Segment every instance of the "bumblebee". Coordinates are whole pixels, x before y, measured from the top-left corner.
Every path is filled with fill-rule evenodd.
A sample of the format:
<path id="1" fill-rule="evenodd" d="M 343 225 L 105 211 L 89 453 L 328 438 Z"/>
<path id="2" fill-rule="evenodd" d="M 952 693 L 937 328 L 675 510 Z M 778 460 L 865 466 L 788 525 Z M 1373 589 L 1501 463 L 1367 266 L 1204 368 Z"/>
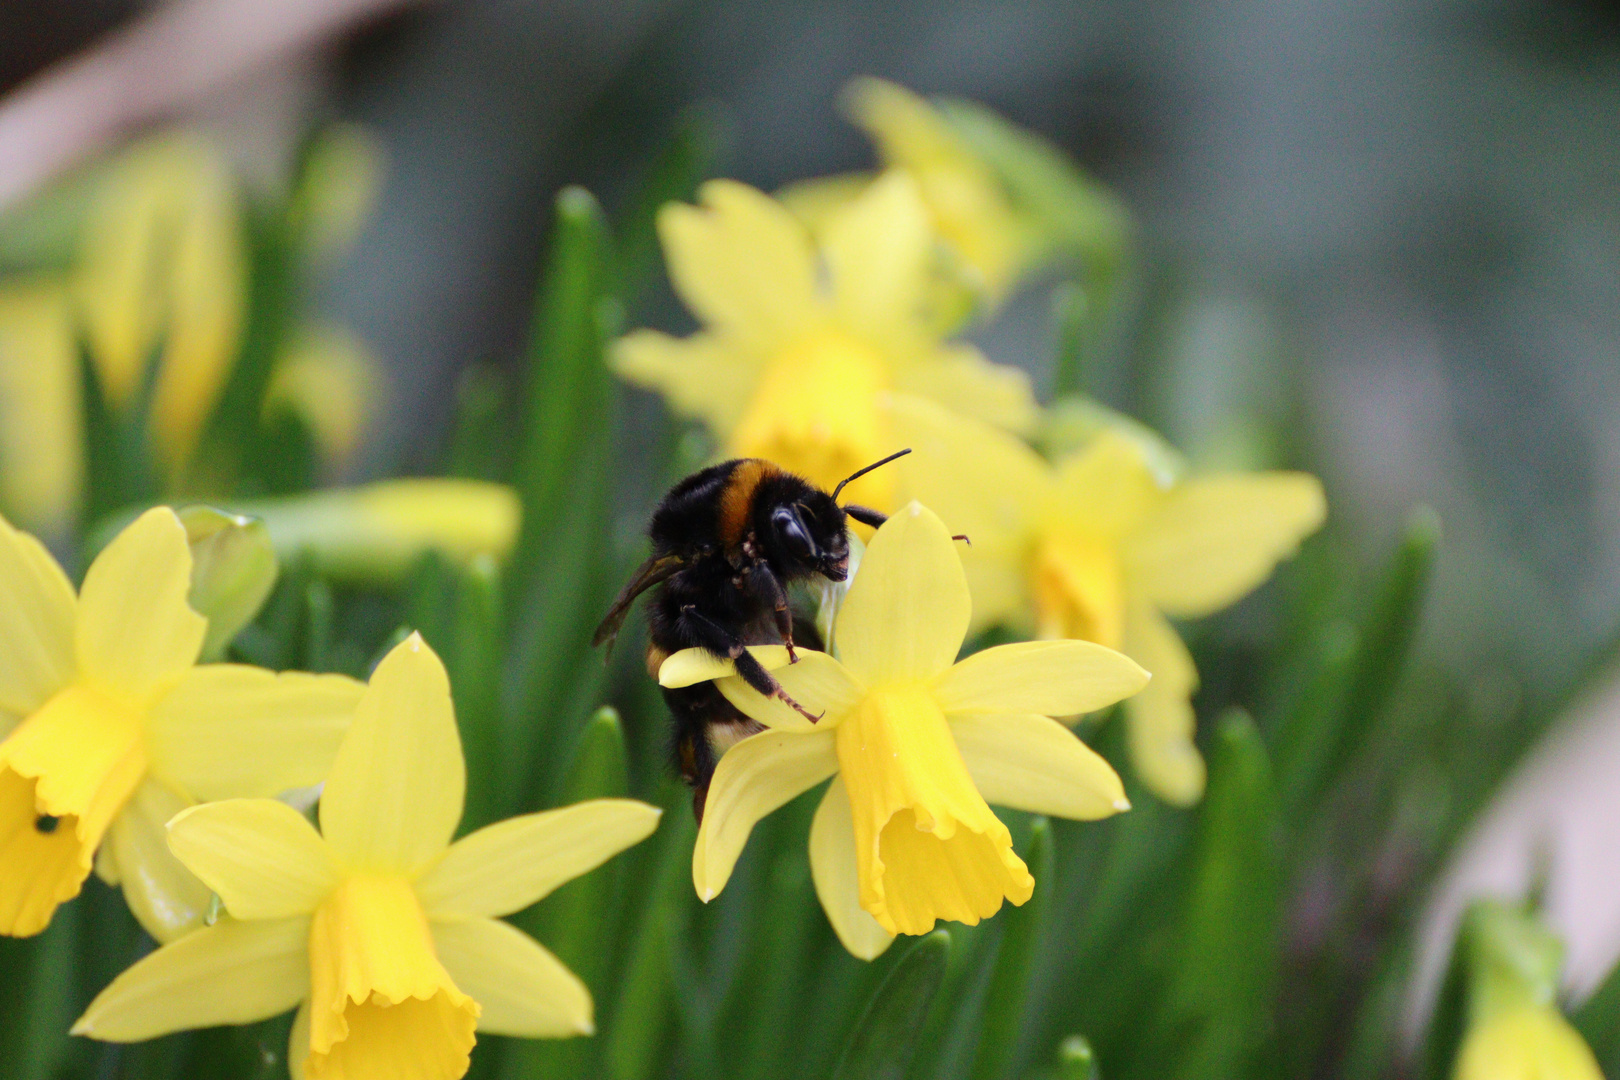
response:
<path id="1" fill-rule="evenodd" d="M 612 643 L 637 596 L 656 587 L 648 612 L 647 670 L 654 679 L 666 657 L 684 648 L 697 647 L 733 661 L 739 675 L 763 695 L 776 697 L 813 721 L 819 719 L 788 695 L 777 680 L 745 648 L 751 645 L 782 644 L 796 663 L 795 643 L 820 647 L 813 628 L 802 620 L 796 630 L 788 588 L 819 575 L 836 583 L 848 577 L 847 517 L 876 528 L 887 519 L 881 512 L 855 505 L 840 506 L 836 500 L 846 484 L 911 451 L 905 449 L 855 472 L 829 493 L 761 458 L 732 459 L 706 468 L 675 484 L 656 508 L 648 528 L 653 551 L 618 595 L 593 637 L 593 645 Z M 694 815 L 701 821 L 706 794 L 718 758 L 732 744 L 763 729 L 724 698 L 712 682 L 692 686 L 661 690 L 674 720 L 673 752 L 681 777 L 693 790 Z"/>

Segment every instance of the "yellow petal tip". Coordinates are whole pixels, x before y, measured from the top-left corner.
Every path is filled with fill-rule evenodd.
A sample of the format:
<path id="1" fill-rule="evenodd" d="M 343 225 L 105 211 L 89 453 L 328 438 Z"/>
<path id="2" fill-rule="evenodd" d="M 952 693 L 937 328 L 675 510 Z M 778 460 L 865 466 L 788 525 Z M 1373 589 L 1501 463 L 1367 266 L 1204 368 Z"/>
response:
<path id="1" fill-rule="evenodd" d="M 1113 805 L 1116 811 L 1122 812 L 1129 811 L 1132 807 L 1130 801 L 1125 798 L 1120 798 L 1113 801 Z"/>

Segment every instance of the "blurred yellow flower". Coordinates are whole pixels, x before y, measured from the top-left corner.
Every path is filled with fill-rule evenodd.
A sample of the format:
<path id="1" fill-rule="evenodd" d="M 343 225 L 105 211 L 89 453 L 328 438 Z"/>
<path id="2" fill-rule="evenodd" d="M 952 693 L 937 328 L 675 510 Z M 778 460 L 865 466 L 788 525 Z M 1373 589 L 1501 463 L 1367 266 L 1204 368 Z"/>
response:
<path id="1" fill-rule="evenodd" d="M 186 604 L 193 568 L 185 529 L 171 510 L 159 507 L 144 514 L 115 538 L 91 565 L 77 598 L 61 570 L 37 541 L 0 520 L 0 918 L 0 933 L 24 937 L 45 929 L 57 905 L 76 896 L 93 866 L 109 884 L 121 884 L 132 911 L 154 938 L 170 940 L 199 923 L 209 903 L 208 890 L 172 858 L 161 829 L 174 814 L 198 801 L 241 795 L 269 795 L 318 782 L 324 776 L 359 698 L 361 685 L 341 676 L 283 675 L 239 665 L 195 666 L 207 622 Z"/>
<path id="2" fill-rule="evenodd" d="M 174 134 L 140 142 L 113 164 L 95 194 L 84 229 L 75 281 L 88 352 L 108 403 L 120 410 L 135 407 L 151 379 L 151 431 L 158 460 L 173 474 L 185 465 L 236 359 L 246 310 L 247 262 L 236 188 L 226 163 L 205 142 L 193 136 Z M 162 350 L 155 373 L 148 370 L 160 345 Z"/>
<path id="3" fill-rule="evenodd" d="M 503 561 L 515 544 L 521 520 L 521 503 L 512 488 L 491 482 L 446 478 L 422 478 L 385 481 L 354 488 L 334 489 L 247 504 L 237 509 L 264 521 L 277 552 L 284 561 L 302 554 L 312 557 L 320 573 L 342 579 L 386 582 L 400 579 L 429 550 L 462 563 L 483 555 Z"/>
<path id="4" fill-rule="evenodd" d="M 994 171 L 927 100 L 894 83 L 870 77 L 854 79 L 845 90 L 844 103 L 851 119 L 871 136 L 885 165 L 908 169 L 915 177 L 936 231 L 956 252 L 992 307 L 1001 302 L 1040 247 L 1040 236 L 1031 222 L 1016 213 Z"/>
<path id="5" fill-rule="evenodd" d="M 302 328 L 275 366 L 262 405 L 267 416 L 286 409 L 303 420 L 324 455 L 339 471 L 351 461 L 370 421 L 372 408 L 379 398 L 380 366 L 364 342 L 346 328 L 330 325 L 313 325 Z"/>
<path id="6" fill-rule="evenodd" d="M 0 285 L 0 508 L 24 527 L 49 536 L 63 536 L 76 520 L 85 470 L 80 362 L 69 293 L 63 281 L 42 277 L 12 279 Z"/>
<path id="7" fill-rule="evenodd" d="M 1527 1005 L 1498 1013 L 1471 1028 L 1463 1041 L 1453 1074 L 1455 1080 L 1602 1080 L 1602 1073 L 1589 1046 L 1553 1005 Z"/>
<path id="8" fill-rule="evenodd" d="M 1120 649 L 1152 673 L 1153 684 L 1126 704 L 1132 765 L 1152 792 L 1177 805 L 1191 805 L 1202 796 L 1206 768 L 1193 742 L 1195 720 L 1190 701 L 1198 679 L 1192 659 L 1167 617 L 1201 617 L 1228 606 L 1258 586 L 1324 520 L 1325 503 L 1319 481 L 1303 473 L 1222 474 L 1181 478 L 1164 475 L 1137 439 L 1104 428 L 1088 446 L 1051 467 L 1022 441 L 987 426 L 943 413 L 926 402 L 897 396 L 890 405 L 896 432 L 916 451 L 896 464 L 899 481 L 908 492 L 936 507 L 974 543 L 962 556 L 974 597 L 975 628 L 1002 623 L 1047 638 L 1082 638 Z"/>
<path id="9" fill-rule="evenodd" d="M 701 207 L 671 204 L 660 212 L 659 227 L 673 285 L 705 328 L 684 340 L 642 329 L 620 340 L 613 361 L 621 377 L 662 393 L 676 412 L 706 421 L 731 455 L 764 457 L 827 487 L 898 447 L 879 404 L 885 390 L 918 394 L 963 413 L 1014 429 L 1027 429 L 1035 414 L 1027 377 L 1018 369 L 991 364 L 972 346 L 942 342 L 926 313 L 932 240 L 925 206 L 910 174 L 894 170 L 839 209 L 813 243 L 809 232 L 780 203 L 753 189 L 731 181 L 711 181 L 700 190 Z M 883 509 L 893 506 L 893 480 L 880 469 L 850 486 L 851 499 Z"/>
<path id="10" fill-rule="evenodd" d="M 883 952 L 896 934 L 925 934 L 942 918 L 973 924 L 999 910 L 1003 899 L 1022 905 L 1031 895 L 1034 882 L 988 803 L 1069 818 L 1095 820 L 1128 808 L 1120 781 L 1108 764 L 1050 716 L 1094 710 L 1139 691 L 1149 678 L 1134 662 L 1109 649 L 1083 641 L 1020 643 L 987 650 L 954 663 L 970 623 L 970 596 L 954 543 L 938 516 L 914 502 L 881 527 L 868 547 L 834 624 L 834 655 L 803 651 L 791 666 L 781 646 L 754 648 L 791 696 L 823 717 L 814 725 L 779 700 L 765 699 L 732 673 L 730 664 L 700 650 L 683 650 L 664 662 L 659 681 L 669 687 L 715 679 L 728 700 L 770 729 L 737 743 L 722 757 L 712 782 L 694 852 L 694 885 L 705 902 L 722 890 L 756 820 L 832 776 L 812 827 L 809 853 L 817 894 L 843 944 L 866 960 Z"/>
<path id="11" fill-rule="evenodd" d="M 555 956 L 498 917 L 519 910 L 652 833 L 661 811 L 632 800 L 603 799 L 505 821 L 450 843 L 464 808 L 465 771 L 445 667 L 416 634 L 378 664 L 334 763 L 321 800 L 319 833 L 302 815 L 274 799 L 235 799 L 194 808 L 172 821 L 168 840 L 175 853 L 220 897 L 230 917 L 154 953 L 124 972 L 91 1004 L 73 1032 L 111 1041 L 138 1041 L 177 1030 L 259 1020 L 297 1006 L 288 1059 L 294 1080 L 451 1080 L 466 1073 L 476 1031 L 527 1037 L 565 1037 L 594 1031 L 590 992 Z"/>

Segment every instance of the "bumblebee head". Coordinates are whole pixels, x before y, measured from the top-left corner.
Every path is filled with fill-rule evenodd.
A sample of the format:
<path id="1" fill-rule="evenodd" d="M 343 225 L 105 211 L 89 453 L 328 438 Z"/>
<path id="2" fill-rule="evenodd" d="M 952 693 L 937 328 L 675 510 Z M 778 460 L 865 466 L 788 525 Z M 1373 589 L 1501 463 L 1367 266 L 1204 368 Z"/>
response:
<path id="1" fill-rule="evenodd" d="M 824 492 L 811 488 L 792 501 L 773 506 L 768 530 L 775 559 L 790 576 L 807 573 L 818 573 L 833 581 L 843 581 L 848 575 L 849 550 L 844 511 Z"/>

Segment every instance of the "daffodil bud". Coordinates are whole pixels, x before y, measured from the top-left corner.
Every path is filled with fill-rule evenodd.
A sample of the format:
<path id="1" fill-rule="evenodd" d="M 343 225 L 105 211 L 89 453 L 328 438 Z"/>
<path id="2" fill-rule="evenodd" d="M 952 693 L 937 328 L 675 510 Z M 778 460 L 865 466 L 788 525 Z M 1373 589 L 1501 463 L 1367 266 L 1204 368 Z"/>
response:
<path id="1" fill-rule="evenodd" d="M 289 208 L 290 222 L 309 261 L 318 265 L 326 263 L 349 247 L 366 221 L 380 189 L 385 167 L 385 155 L 379 139 L 363 126 L 339 123 L 328 126 L 317 136 L 304 159 L 302 171 Z"/>
<path id="2" fill-rule="evenodd" d="M 1535 913 L 1519 905 L 1479 900 L 1466 912 L 1457 943 L 1466 969 L 1468 1025 L 1453 1070 L 1454 1080 L 1515 1080 L 1531 1076 L 1557 1080 L 1599 1080 L 1602 1074 L 1589 1047 L 1558 1010 L 1556 995 L 1565 946 Z"/>
<path id="3" fill-rule="evenodd" d="M 300 552 L 312 558 L 316 572 L 332 578 L 385 584 L 398 581 L 430 550 L 462 564 L 484 554 L 503 561 L 514 546 L 521 519 L 521 507 L 515 491 L 505 485 L 475 480 L 426 478 L 396 480 L 256 503 L 241 509 L 263 519 L 276 552 L 284 559 Z"/>
<path id="4" fill-rule="evenodd" d="M 202 652 L 203 660 L 218 660 L 233 637 L 256 616 L 277 581 L 279 566 L 264 522 L 199 504 L 181 509 L 177 514 L 185 527 L 192 557 L 192 578 L 188 601 L 191 607 L 209 620 Z"/>

